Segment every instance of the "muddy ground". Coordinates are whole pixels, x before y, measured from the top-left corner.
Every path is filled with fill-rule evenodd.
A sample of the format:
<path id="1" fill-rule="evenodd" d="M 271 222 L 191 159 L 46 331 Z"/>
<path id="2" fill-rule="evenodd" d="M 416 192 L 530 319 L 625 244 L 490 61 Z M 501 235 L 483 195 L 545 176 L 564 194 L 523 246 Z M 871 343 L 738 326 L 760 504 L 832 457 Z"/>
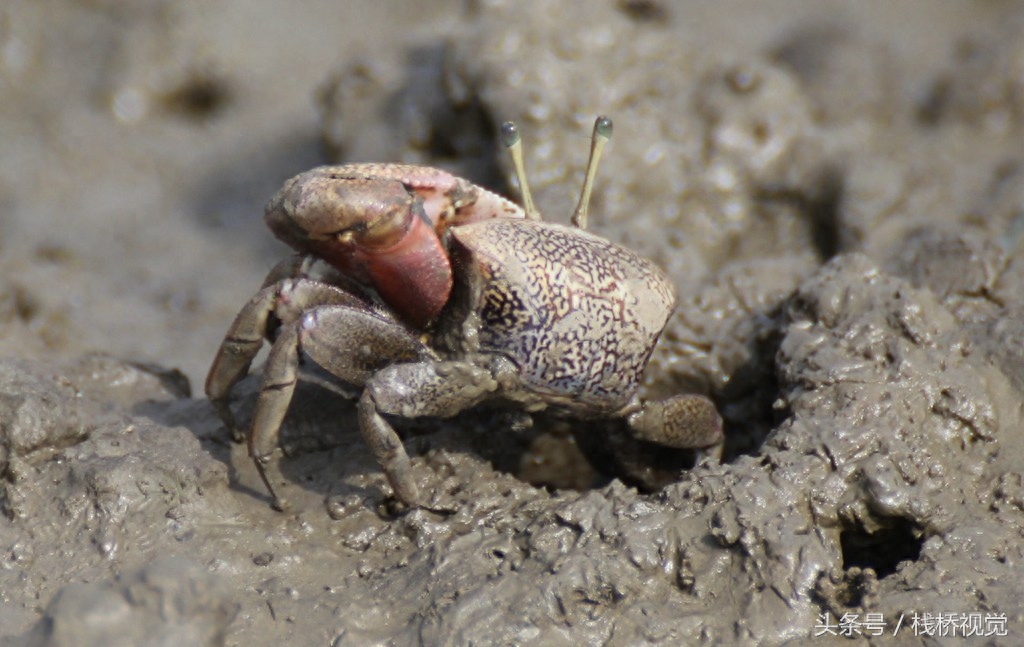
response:
<path id="1" fill-rule="evenodd" d="M 580 3 L 490 1 L 433 3 L 431 13 L 394 1 L 278 3 L 229 0 L 127 3 L 44 0 L 0 7 L 0 355 L 0 634 L 9 645 L 537 644 L 844 644 L 838 620 L 859 644 L 959 644 L 968 630 L 973 644 L 1018 644 L 1024 636 L 1024 318 L 1024 40 L 1024 10 L 1018 2 L 661 2 L 654 0 Z M 540 420 L 525 432 L 508 416 L 477 412 L 407 430 L 415 477 L 436 511 L 401 512 L 356 430 L 351 403 L 319 385 L 302 387 L 285 426 L 283 474 L 293 513 L 274 512 L 243 447 L 232 444 L 201 392 L 206 369 L 229 322 L 284 250 L 262 226 L 262 205 L 289 175 L 326 161 L 385 160 L 438 164 L 513 196 L 508 163 L 496 144 L 496 124 L 519 121 L 537 201 L 551 220 L 567 219 L 580 184 L 590 125 L 599 112 L 613 116 L 617 127 L 596 187 L 591 228 L 658 261 L 678 287 L 681 302 L 649 365 L 646 396 L 704 392 L 719 404 L 729 436 L 723 463 L 690 469 L 658 452 L 610 458 L 642 467 L 643 492 L 584 462 L 571 440 L 608 448 L 599 428 Z M 240 387 L 234 406 L 243 420 L 252 412 L 256 380 Z"/>

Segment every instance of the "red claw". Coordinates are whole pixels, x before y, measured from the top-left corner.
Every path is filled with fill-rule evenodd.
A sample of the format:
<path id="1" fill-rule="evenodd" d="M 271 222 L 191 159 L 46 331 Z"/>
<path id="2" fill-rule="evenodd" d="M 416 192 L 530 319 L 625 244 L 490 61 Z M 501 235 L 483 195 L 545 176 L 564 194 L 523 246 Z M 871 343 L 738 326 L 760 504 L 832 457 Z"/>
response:
<path id="1" fill-rule="evenodd" d="M 405 235 L 393 246 L 386 249 L 374 249 L 358 248 L 355 255 L 357 263 L 361 262 L 378 294 L 405 320 L 421 329 L 439 314 L 449 297 L 453 282 L 452 273 L 448 257 L 434 229 L 419 217 L 414 217 Z"/>
<path id="2" fill-rule="evenodd" d="M 373 174 L 387 169 L 359 165 L 347 167 L 324 167 L 296 176 L 267 205 L 266 222 L 277 237 L 297 250 L 314 254 L 347 276 L 374 289 L 388 306 L 403 320 L 419 328 L 425 327 L 439 314 L 450 295 L 453 279 L 448 257 L 433 223 L 440 219 L 440 207 L 435 205 L 437 197 L 426 191 L 433 213 L 424 210 L 424 196 L 394 178 Z"/>
<path id="3" fill-rule="evenodd" d="M 437 169 L 398 165 L 357 164 L 313 169 L 290 179 L 266 207 L 266 222 L 277 237 L 299 251 L 314 254 L 351 279 L 373 288 L 389 308 L 407 323 L 422 329 L 434 320 L 449 299 L 453 284 L 452 268 L 440 237 L 452 226 L 499 217 L 523 218 L 522 210 L 512 202 Z"/>
<path id="4" fill-rule="evenodd" d="M 392 222 L 384 241 L 370 241 L 361 236 L 344 242 L 335 238 L 304 243 L 300 248 L 312 252 L 346 275 L 369 285 L 400 318 L 418 328 L 423 328 L 438 315 L 450 296 L 453 283 L 453 277 L 448 256 L 434 228 L 426 221 L 421 209 L 411 205 L 405 207 L 401 225 Z"/>

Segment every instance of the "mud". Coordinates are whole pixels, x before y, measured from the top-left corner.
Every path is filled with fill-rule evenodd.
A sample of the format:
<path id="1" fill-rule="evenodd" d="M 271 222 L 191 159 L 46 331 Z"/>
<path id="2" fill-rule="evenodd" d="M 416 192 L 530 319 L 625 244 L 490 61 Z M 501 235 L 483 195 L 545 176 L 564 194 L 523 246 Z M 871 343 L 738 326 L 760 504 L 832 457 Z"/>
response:
<path id="1" fill-rule="evenodd" d="M 970 644 L 1019 644 L 1024 635 L 1024 547 L 1024 264 L 1019 257 L 1024 213 L 1024 12 L 1013 2 L 863 4 L 850 2 L 594 3 L 586 14 L 566 2 L 442 3 L 427 17 L 399 2 L 305 4 L 301 12 L 269 4 L 158 2 L 134 6 L 54 0 L 0 8 L 0 407 L 0 635 L 10 645 L 531 644 L 848 644 L 848 638 L 823 633 L 823 617 L 881 621 L 857 626 L 859 643 L 960 644 L 963 630 L 912 627 L 914 614 L 983 619 Z M 614 117 L 616 129 L 595 189 L 591 228 L 656 260 L 676 283 L 681 302 L 648 367 L 645 394 L 659 397 L 684 390 L 711 395 L 725 418 L 728 440 L 723 463 L 694 467 L 652 453 L 627 454 L 599 428 L 483 412 L 406 426 L 406 445 L 429 510 L 402 511 L 358 434 L 352 402 L 319 378 L 302 385 L 282 433 L 290 514 L 274 512 L 243 446 L 232 444 L 198 389 L 223 331 L 283 250 L 262 226 L 262 206 L 287 176 L 324 161 L 392 160 L 440 165 L 515 196 L 508 162 L 496 145 L 495 124 L 514 118 L 522 130 L 535 198 L 550 220 L 568 220 L 581 182 L 590 125 L 598 112 Z M 649 468 L 640 492 L 607 470 L 618 461 Z M 241 383 L 234 410 L 245 421 L 255 400 L 256 376 Z M 582 454 L 603 447 L 612 459 L 591 467 Z"/>

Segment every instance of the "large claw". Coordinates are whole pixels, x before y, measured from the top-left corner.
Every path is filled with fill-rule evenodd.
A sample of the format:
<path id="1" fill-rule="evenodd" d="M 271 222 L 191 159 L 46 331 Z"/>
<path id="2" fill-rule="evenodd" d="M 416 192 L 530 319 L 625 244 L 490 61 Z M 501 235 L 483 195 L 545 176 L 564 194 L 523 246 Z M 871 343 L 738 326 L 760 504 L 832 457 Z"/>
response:
<path id="1" fill-rule="evenodd" d="M 448 226 L 497 217 L 522 217 L 522 211 L 516 204 L 440 170 L 423 167 L 387 164 L 357 164 L 313 169 L 290 179 L 266 207 L 266 222 L 277 237 L 299 251 L 313 253 L 347 275 L 371 285 L 394 311 L 414 326 L 423 327 L 437 315 L 447 301 L 452 287 L 451 267 L 439 237 Z"/>

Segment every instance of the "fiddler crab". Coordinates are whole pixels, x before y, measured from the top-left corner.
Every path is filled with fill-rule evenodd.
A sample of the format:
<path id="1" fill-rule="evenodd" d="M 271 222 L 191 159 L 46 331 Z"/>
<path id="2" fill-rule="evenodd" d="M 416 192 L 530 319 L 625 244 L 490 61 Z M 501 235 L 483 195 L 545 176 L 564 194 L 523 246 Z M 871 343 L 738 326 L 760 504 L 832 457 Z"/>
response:
<path id="1" fill-rule="evenodd" d="M 633 437 L 675 448 L 703 448 L 713 456 L 723 441 L 722 421 L 710 399 L 699 395 L 679 395 L 662 401 L 642 402 L 637 395 L 648 359 L 675 305 L 674 288 L 654 262 L 585 230 L 589 198 L 602 148 L 612 135 L 612 121 L 602 116 L 596 120 L 583 190 L 570 226 L 543 221 L 532 200 L 525 175 L 518 129 L 511 121 L 502 125 L 501 138 L 510 151 L 523 198 L 524 207 L 442 170 L 401 164 L 357 164 L 318 167 L 289 179 L 266 207 L 266 222 L 276 236 L 301 253 L 275 266 L 259 292 L 241 309 L 218 350 L 205 384 L 206 394 L 236 440 L 247 439 L 249 452 L 278 510 L 287 506 L 271 482 L 282 478 L 275 458 L 279 431 L 295 389 L 301 361 L 310 360 L 341 381 L 360 389 L 357 410 L 360 431 L 399 500 L 412 507 L 423 505 L 406 450 L 388 418 L 450 417 L 484 402 L 515 407 L 528 414 L 544 410 L 577 420 L 621 418 Z M 238 429 L 228 400 L 235 384 L 246 375 L 265 338 L 271 343 L 248 435 Z"/>

